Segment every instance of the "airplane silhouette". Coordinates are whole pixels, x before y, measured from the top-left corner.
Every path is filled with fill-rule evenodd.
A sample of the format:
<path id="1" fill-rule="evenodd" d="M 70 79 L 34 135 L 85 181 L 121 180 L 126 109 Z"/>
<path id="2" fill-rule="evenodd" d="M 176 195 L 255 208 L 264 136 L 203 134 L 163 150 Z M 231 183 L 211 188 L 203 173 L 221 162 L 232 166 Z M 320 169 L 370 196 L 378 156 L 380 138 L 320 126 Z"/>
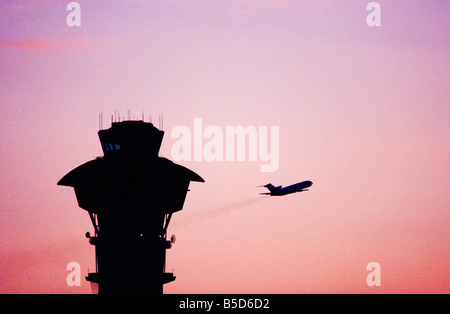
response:
<path id="1" fill-rule="evenodd" d="M 312 186 L 313 183 L 310 181 L 304 181 L 285 187 L 279 186 L 275 187 L 270 183 L 263 186 L 269 189 L 270 193 L 260 193 L 260 195 L 281 196 L 293 193 L 299 192 L 308 191 L 308 187 Z"/>

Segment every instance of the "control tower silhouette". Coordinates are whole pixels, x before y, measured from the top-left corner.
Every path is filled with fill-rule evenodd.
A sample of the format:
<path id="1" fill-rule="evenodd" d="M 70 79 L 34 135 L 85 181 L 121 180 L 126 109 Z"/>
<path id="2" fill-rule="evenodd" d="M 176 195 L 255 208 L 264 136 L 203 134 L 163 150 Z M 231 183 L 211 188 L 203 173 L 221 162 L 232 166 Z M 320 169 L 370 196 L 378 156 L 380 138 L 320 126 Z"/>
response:
<path id="1" fill-rule="evenodd" d="M 173 213 L 182 210 L 187 192 L 191 181 L 204 182 L 202 178 L 191 170 L 176 164 L 167 159 L 158 156 L 164 133 L 151 124 L 141 121 L 112 122 L 111 128 L 98 132 L 104 155 L 79 166 L 67 174 L 57 184 L 74 188 L 79 206 L 87 211 L 93 224 L 95 234 L 86 233 L 90 243 L 95 246 L 96 264 L 96 273 L 89 273 L 86 279 L 98 288 L 98 294 L 119 294 L 124 293 L 163 294 L 163 284 L 176 280 L 173 273 L 165 273 L 166 250 L 170 248 L 174 239 L 167 240 L 167 229 Z"/>

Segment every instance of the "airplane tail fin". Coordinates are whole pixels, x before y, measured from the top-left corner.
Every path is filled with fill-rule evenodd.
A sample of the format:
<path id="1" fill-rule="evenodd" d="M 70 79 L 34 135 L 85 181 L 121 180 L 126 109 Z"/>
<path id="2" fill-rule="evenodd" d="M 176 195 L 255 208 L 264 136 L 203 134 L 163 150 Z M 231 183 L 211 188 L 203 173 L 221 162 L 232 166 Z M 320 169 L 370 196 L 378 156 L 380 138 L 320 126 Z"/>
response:
<path id="1" fill-rule="evenodd" d="M 276 189 L 275 185 L 274 187 L 271 183 L 268 184 L 263 186 L 269 189 L 269 191 L 274 192 Z"/>

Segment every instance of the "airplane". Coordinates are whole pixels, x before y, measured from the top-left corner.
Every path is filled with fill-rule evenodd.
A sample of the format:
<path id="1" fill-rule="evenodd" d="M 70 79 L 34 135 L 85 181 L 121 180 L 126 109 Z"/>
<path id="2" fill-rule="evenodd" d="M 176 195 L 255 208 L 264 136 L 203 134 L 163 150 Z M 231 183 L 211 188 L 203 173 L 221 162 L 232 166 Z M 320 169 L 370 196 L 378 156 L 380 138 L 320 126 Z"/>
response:
<path id="1" fill-rule="evenodd" d="M 313 183 L 310 181 L 304 181 L 285 187 L 279 186 L 275 187 L 270 183 L 260 187 L 265 187 L 269 189 L 270 193 L 260 193 L 260 195 L 281 196 L 293 193 L 299 192 L 308 191 L 308 187 L 312 186 Z"/>

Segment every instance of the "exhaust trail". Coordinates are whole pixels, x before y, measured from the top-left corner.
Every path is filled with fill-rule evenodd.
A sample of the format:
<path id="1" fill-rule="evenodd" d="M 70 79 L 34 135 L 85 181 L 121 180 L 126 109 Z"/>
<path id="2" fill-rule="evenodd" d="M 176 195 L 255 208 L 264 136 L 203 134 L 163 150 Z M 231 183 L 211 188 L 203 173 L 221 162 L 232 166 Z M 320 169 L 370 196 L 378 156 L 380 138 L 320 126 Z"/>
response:
<path id="1" fill-rule="evenodd" d="M 207 210 L 200 212 L 194 213 L 179 222 L 179 227 L 184 226 L 190 225 L 196 223 L 202 222 L 206 220 L 229 214 L 236 211 L 244 209 L 267 198 L 258 196 L 228 204 L 225 204 L 218 207 Z"/>

